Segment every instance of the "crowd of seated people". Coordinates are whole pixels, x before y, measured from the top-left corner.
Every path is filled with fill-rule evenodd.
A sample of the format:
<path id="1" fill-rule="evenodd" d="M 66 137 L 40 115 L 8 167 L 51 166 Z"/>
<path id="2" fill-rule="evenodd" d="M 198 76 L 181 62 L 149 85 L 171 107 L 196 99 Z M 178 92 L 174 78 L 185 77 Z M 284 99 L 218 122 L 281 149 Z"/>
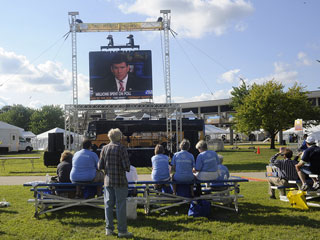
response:
<path id="1" fill-rule="evenodd" d="M 299 185 L 300 190 L 306 191 L 307 190 L 317 190 L 320 188 L 319 183 L 319 179 L 316 177 L 312 177 L 312 186 L 308 184 L 307 179 L 310 174 L 320 175 L 320 148 L 316 144 L 315 138 L 306 134 L 304 136 L 304 140 L 301 146 L 299 147 L 297 157 L 296 155 L 292 161 L 293 154 L 291 150 L 285 147 L 281 147 L 278 153 L 273 156 L 270 160 L 270 165 L 275 167 L 276 172 L 278 176 L 270 177 L 268 178 L 269 188 L 269 197 L 275 199 L 275 190 L 270 187 L 273 186 L 281 186 L 288 187 L 292 186 L 288 182 L 288 180 L 300 180 L 302 185 Z M 286 196 L 285 188 L 280 188 L 280 196 Z M 277 159 L 278 156 L 283 156 L 282 160 Z M 300 156 L 301 160 L 299 162 L 298 160 Z"/>

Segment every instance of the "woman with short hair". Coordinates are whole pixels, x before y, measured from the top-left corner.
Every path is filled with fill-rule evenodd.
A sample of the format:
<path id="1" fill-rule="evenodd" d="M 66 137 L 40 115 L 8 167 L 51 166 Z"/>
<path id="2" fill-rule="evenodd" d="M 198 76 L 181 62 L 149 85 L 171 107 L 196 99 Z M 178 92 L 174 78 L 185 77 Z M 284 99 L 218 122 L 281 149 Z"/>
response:
<path id="1" fill-rule="evenodd" d="M 207 144 L 204 140 L 200 140 L 196 145 L 196 149 L 200 152 L 197 157 L 196 159 L 195 170 L 195 175 L 198 180 L 206 181 L 210 180 L 214 180 L 218 178 L 218 164 L 219 160 L 218 156 L 216 152 L 212 150 L 208 150 Z"/>
<path id="2" fill-rule="evenodd" d="M 194 180 L 193 169 L 194 171 L 195 163 L 194 156 L 190 153 L 188 151 L 190 147 L 190 143 L 188 139 L 183 139 L 179 146 L 181 150 L 180 151 L 175 153 L 173 157 L 171 162 L 172 168 L 171 170 L 174 172 L 173 179 L 174 181 L 183 182 L 190 182 Z M 193 190 L 193 183 L 190 188 L 192 197 L 194 195 Z M 173 191 L 175 195 L 176 193 L 176 186 L 177 185 L 173 184 Z"/>
<path id="3" fill-rule="evenodd" d="M 169 157 L 163 153 L 165 153 L 164 147 L 160 144 L 155 145 L 155 152 L 154 150 L 155 155 L 151 158 L 152 166 L 152 170 L 151 177 L 153 181 L 166 181 L 170 180 L 169 165 Z M 163 186 L 159 184 L 154 184 L 155 189 L 160 190 Z"/>

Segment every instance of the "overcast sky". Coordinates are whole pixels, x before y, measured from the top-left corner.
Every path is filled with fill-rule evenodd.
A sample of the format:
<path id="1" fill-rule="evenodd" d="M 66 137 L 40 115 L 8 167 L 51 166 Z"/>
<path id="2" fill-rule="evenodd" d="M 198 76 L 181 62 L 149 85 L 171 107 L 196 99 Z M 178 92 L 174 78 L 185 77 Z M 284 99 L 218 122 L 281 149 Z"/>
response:
<path id="1" fill-rule="evenodd" d="M 273 79 L 282 83 L 286 88 L 291 86 L 296 82 L 310 91 L 319 90 L 320 62 L 315 61 L 320 59 L 320 35 L 319 20 L 320 0 L 250 0 L 131 0 L 127 1 L 115 0 L 2 0 L 0 10 L 0 106 L 18 104 L 36 108 L 50 104 L 72 104 L 71 51 L 71 37 L 65 40 L 64 36 L 69 30 L 69 22 L 68 11 L 79 11 L 79 19 L 86 23 L 96 23 L 156 21 L 162 9 L 171 9 L 171 27 L 178 35 L 174 38 L 170 35 L 170 57 L 172 102 L 181 102 L 228 98 L 233 87 L 238 86 L 241 78 L 250 84 L 261 83 Z M 77 33 L 79 103 L 115 103 L 115 101 L 89 101 L 89 67 L 88 52 L 100 50 L 100 46 L 107 45 L 106 37 L 110 33 Z M 141 50 L 152 50 L 154 103 L 165 102 L 165 94 L 161 40 L 159 32 L 132 32 Z M 126 45 L 128 33 L 112 33 L 116 45 Z"/>

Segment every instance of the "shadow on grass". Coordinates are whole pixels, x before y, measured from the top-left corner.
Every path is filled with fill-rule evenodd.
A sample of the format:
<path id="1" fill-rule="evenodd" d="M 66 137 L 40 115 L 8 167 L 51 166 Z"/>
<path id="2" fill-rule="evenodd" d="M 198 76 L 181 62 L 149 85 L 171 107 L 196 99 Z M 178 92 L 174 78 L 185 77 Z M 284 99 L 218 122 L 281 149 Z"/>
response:
<path id="1" fill-rule="evenodd" d="M 255 152 L 255 150 L 253 149 L 248 149 L 248 148 L 246 149 L 242 147 L 243 148 L 233 149 L 225 149 L 221 151 L 216 151 L 220 153 L 235 152 L 239 153 L 250 152 Z"/>
<path id="2" fill-rule="evenodd" d="M 256 163 L 238 164 L 226 164 L 227 168 L 228 166 L 229 171 L 261 171 L 265 171 L 266 169 L 266 163 L 260 162 L 262 163 Z"/>
<path id="3" fill-rule="evenodd" d="M 268 206 L 259 204 L 249 203 L 242 203 L 239 208 L 241 209 L 239 214 L 230 213 L 226 214 L 225 210 L 215 209 L 213 216 L 211 220 L 217 220 L 230 223 L 239 223 L 239 222 L 247 224 L 260 225 L 288 226 L 292 227 L 293 226 L 299 227 L 302 223 L 307 226 L 314 228 L 318 228 L 320 221 L 305 216 L 297 215 L 302 211 L 291 208 L 287 215 L 283 213 L 289 209 L 285 208 L 282 208 L 278 206 Z"/>
<path id="4" fill-rule="evenodd" d="M 5 213 L 12 214 L 18 214 L 18 211 L 16 211 L 5 209 L 0 209 L 0 214 L 4 213 L 5 215 Z"/>

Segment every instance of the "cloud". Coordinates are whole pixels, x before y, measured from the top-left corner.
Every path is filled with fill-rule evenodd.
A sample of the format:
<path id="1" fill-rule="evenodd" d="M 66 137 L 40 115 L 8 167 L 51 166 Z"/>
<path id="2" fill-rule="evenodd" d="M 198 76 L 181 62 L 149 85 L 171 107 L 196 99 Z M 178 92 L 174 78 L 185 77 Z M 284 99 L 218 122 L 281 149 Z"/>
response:
<path id="1" fill-rule="evenodd" d="M 303 52 L 299 52 L 297 56 L 299 62 L 297 63 L 300 65 L 308 66 L 312 65 L 312 62 L 309 58 L 308 60 L 307 54 Z"/>
<path id="2" fill-rule="evenodd" d="M 127 14 L 131 13 L 135 13 L 148 16 L 147 20 L 155 21 L 160 15 L 160 10 L 165 9 L 171 9 L 171 28 L 180 34 L 188 37 L 199 38 L 207 34 L 214 33 L 217 35 L 222 35 L 231 27 L 233 23 L 236 23 L 236 28 L 238 30 L 243 31 L 246 27 L 244 23 L 237 23 L 237 21 L 240 21 L 251 14 L 255 10 L 249 1 L 243 0 L 220 0 L 218 1 L 212 0 L 155 0 L 151 1 L 139 0 L 135 0 L 131 4 L 126 1 L 118 1 L 118 8 L 123 12 Z"/>
<path id="3" fill-rule="evenodd" d="M 231 70 L 227 72 L 223 73 L 217 81 L 219 83 L 225 83 L 225 82 L 229 83 L 233 83 L 237 81 L 237 78 L 239 78 L 239 75 L 240 69 L 234 69 L 232 70 Z"/>
<path id="4" fill-rule="evenodd" d="M 0 90 L 6 91 L 14 89 L 17 92 L 25 93 L 36 92 L 47 92 L 52 91 L 63 92 L 72 91 L 71 72 L 63 68 L 62 64 L 60 63 L 49 61 L 36 65 L 30 64 L 30 63 L 25 56 L 18 55 L 12 52 L 5 51 L 3 48 L 0 48 Z"/>
<path id="5" fill-rule="evenodd" d="M 298 81 L 297 76 L 298 78 L 298 73 L 299 72 L 290 70 L 290 65 L 285 63 L 279 62 L 275 62 L 274 65 L 274 73 L 273 73 L 268 76 L 253 79 L 248 82 L 251 84 L 255 83 L 260 84 L 262 84 L 273 79 L 276 81 L 281 83 L 286 86 L 286 85 L 290 85 L 293 84 Z"/>

